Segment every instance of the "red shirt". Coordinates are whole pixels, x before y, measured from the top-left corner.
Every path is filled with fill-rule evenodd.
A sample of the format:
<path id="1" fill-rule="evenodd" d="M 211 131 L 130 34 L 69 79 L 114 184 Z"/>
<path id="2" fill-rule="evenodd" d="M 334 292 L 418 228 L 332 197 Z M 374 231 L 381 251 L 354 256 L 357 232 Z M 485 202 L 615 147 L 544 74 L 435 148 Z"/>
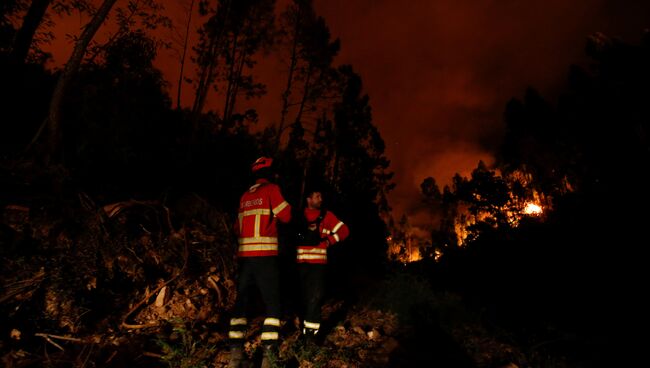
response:
<path id="1" fill-rule="evenodd" d="M 327 247 L 344 240 L 349 234 L 349 228 L 342 222 L 330 211 L 326 211 L 325 215 L 319 226 L 319 231 L 322 240 L 320 244 L 316 246 L 297 246 L 297 263 L 327 264 Z M 308 222 L 315 222 L 321 211 L 318 209 L 313 209 L 305 208 L 304 215 Z"/>
<path id="2" fill-rule="evenodd" d="M 278 186 L 264 179 L 260 179 L 241 196 L 238 217 L 235 228 L 239 240 L 238 256 L 245 257 L 277 256 L 278 252 L 277 226 L 277 220 L 284 223 L 290 222 L 291 214 L 291 207 L 284 199 Z"/>

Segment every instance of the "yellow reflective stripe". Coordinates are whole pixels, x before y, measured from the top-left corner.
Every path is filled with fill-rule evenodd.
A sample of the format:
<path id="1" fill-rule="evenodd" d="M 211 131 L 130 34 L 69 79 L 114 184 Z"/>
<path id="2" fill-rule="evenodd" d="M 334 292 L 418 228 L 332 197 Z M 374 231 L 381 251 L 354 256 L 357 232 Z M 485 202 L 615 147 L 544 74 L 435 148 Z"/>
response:
<path id="1" fill-rule="evenodd" d="M 280 325 L 280 320 L 277 318 L 266 318 L 264 321 L 264 325 L 271 326 L 275 326 L 279 327 Z"/>
<path id="2" fill-rule="evenodd" d="M 244 245 L 240 245 L 238 248 L 239 253 L 240 252 L 259 251 L 269 251 L 278 250 L 278 245 L 276 244 L 248 244 Z"/>
<path id="3" fill-rule="evenodd" d="M 330 230 L 326 229 L 323 229 L 322 232 L 324 234 L 330 234 Z"/>
<path id="4" fill-rule="evenodd" d="M 261 237 L 257 236 L 259 237 L 240 237 L 239 239 L 239 243 L 240 245 L 247 244 L 277 244 L 278 242 L 278 238 L 276 237 Z"/>
<path id="5" fill-rule="evenodd" d="M 304 321 L 304 326 L 307 328 L 314 329 L 318 330 L 320 327 L 320 323 L 311 322 L 307 321 Z"/>
<path id="6" fill-rule="evenodd" d="M 331 232 L 334 233 L 336 233 L 344 224 L 343 222 L 339 221 L 335 227 L 333 228 Z"/>
<path id="7" fill-rule="evenodd" d="M 245 318 L 233 318 L 230 320 L 230 324 L 231 326 L 238 325 L 246 325 L 247 323 L 247 319 Z"/>
<path id="8" fill-rule="evenodd" d="M 261 215 L 270 215 L 271 213 L 271 211 L 267 208 L 263 208 L 261 209 L 252 209 L 244 211 L 239 213 L 240 216 L 244 216 Z"/>
<path id="9" fill-rule="evenodd" d="M 313 334 L 315 335 L 320 331 L 317 329 L 315 330 L 313 330 Z M 307 328 L 303 328 L 303 334 L 307 334 Z"/>
<path id="10" fill-rule="evenodd" d="M 260 230 L 261 216 L 258 214 L 255 215 L 254 232 L 254 237 L 260 237 Z"/>
<path id="11" fill-rule="evenodd" d="M 298 260 L 326 260 L 327 258 L 327 256 L 325 255 L 311 254 L 299 254 L 297 257 Z"/>
<path id="12" fill-rule="evenodd" d="M 325 254 L 327 253 L 327 249 L 319 248 L 307 248 L 309 249 L 298 248 L 297 251 L 298 254 L 312 253 L 315 254 Z"/>
<path id="13" fill-rule="evenodd" d="M 278 205 L 274 208 L 273 208 L 272 212 L 276 215 L 280 212 L 286 207 L 288 206 L 288 203 L 285 201 L 284 201 Z"/>
<path id="14" fill-rule="evenodd" d="M 238 331 L 229 331 L 229 338 L 234 339 L 243 339 L 244 337 L 244 332 Z"/>
<path id="15" fill-rule="evenodd" d="M 255 216 L 254 225 L 254 237 L 259 237 L 260 233 L 261 221 L 261 215 L 268 215 L 272 214 L 270 210 L 266 208 L 262 208 L 260 209 L 252 209 L 240 212 L 238 215 L 239 217 L 240 233 L 243 223 L 244 217 L 251 216 Z"/>
<path id="16" fill-rule="evenodd" d="M 334 235 L 333 233 L 333 236 L 336 241 L 337 242 L 341 241 L 340 240 L 339 236 L 337 236 L 339 235 L 335 233 Z"/>
<path id="17" fill-rule="evenodd" d="M 278 340 L 279 336 L 278 332 L 263 332 L 261 335 L 261 340 Z"/>

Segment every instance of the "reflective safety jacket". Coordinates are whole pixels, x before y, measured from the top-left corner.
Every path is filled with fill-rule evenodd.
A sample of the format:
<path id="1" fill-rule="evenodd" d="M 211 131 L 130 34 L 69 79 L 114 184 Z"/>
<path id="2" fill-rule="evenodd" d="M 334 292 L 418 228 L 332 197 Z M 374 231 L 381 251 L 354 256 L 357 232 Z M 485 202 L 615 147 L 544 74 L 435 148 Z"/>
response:
<path id="1" fill-rule="evenodd" d="M 305 219 L 307 220 L 308 231 L 316 231 L 319 235 L 321 241 L 316 244 L 299 244 L 297 248 L 297 263 L 327 264 L 327 250 L 328 246 L 344 240 L 349 234 L 349 228 L 342 222 L 330 211 L 326 211 L 320 222 L 318 220 L 322 210 L 316 209 L 312 209 L 306 208 L 304 212 Z"/>
<path id="2" fill-rule="evenodd" d="M 277 221 L 288 223 L 291 217 L 291 207 L 284 199 L 278 186 L 264 179 L 258 179 L 255 185 L 242 195 L 235 230 L 239 236 L 238 257 L 255 257 L 278 256 Z"/>

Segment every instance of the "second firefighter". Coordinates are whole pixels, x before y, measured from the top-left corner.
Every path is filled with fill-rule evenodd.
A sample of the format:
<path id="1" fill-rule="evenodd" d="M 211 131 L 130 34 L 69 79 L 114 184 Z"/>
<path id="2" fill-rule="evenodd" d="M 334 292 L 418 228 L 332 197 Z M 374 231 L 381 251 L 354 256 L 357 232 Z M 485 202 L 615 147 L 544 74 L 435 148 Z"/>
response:
<path id="1" fill-rule="evenodd" d="M 305 191 L 306 207 L 303 214 L 298 220 L 297 235 L 297 249 L 296 260 L 298 264 L 302 306 L 301 312 L 302 332 L 309 339 L 314 338 L 321 328 L 321 308 L 325 292 L 325 282 L 328 247 L 344 240 L 349 234 L 349 228 L 332 213 L 322 208 L 322 194 L 319 189 L 313 188 Z"/>

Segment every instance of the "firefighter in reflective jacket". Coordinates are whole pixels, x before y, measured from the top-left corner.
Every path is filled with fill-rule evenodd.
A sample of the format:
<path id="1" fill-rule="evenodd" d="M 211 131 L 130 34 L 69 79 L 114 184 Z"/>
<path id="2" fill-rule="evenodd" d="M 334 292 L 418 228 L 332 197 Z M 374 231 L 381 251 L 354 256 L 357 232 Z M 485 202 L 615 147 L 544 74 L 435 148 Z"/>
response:
<path id="1" fill-rule="evenodd" d="M 230 324 L 229 336 L 231 343 L 231 367 L 237 367 L 241 364 L 244 339 L 248 321 L 245 314 L 247 303 L 250 302 L 252 289 L 256 286 L 259 290 L 266 308 L 266 316 L 262 328 L 261 339 L 266 351 L 274 348 L 278 343 L 281 311 L 279 284 L 277 221 L 288 223 L 291 217 L 291 207 L 284 199 L 278 186 L 270 182 L 272 158 L 260 157 L 251 167 L 257 182 L 247 190 L 241 197 L 235 229 L 238 236 L 239 273 L 237 287 L 237 296 Z"/>
<path id="2" fill-rule="evenodd" d="M 302 331 L 306 338 L 313 339 L 321 327 L 321 310 L 325 289 L 325 278 L 327 259 L 327 251 L 328 247 L 345 239 L 349 233 L 348 227 L 336 217 L 333 213 L 322 208 L 322 194 L 318 189 L 314 188 L 305 192 L 306 206 L 304 213 L 304 218 L 297 220 L 302 222 L 298 228 L 299 233 L 297 237 L 297 260 L 301 286 L 302 312 Z"/>

